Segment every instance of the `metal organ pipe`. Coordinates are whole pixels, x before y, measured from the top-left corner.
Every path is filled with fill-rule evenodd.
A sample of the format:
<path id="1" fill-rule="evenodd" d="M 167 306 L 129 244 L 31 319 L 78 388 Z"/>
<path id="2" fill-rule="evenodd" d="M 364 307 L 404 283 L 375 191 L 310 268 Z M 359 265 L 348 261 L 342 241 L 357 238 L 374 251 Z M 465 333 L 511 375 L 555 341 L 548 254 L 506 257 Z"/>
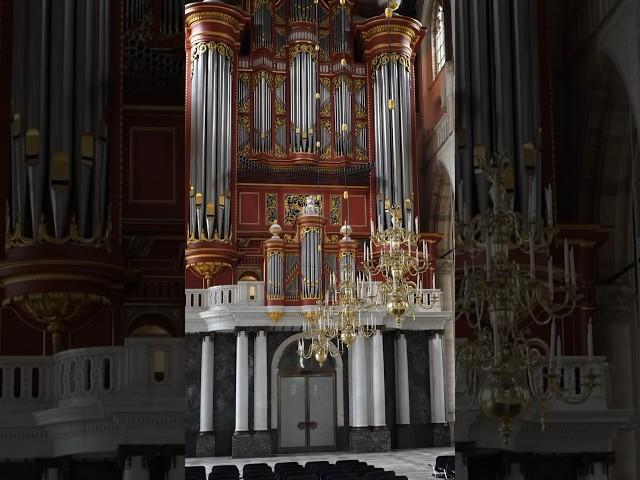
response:
<path id="1" fill-rule="evenodd" d="M 21 236 L 43 240 L 38 231 L 44 214 L 53 220 L 53 232 L 46 225 L 44 234 L 61 239 L 71 237 L 102 239 L 105 230 L 96 228 L 105 224 L 107 153 L 106 124 L 104 110 L 107 84 L 108 7 L 107 0 L 80 1 L 62 0 L 54 2 L 36 1 L 15 3 L 13 11 L 13 41 L 11 144 L 11 226 L 16 229 L 20 226 Z M 76 220 L 77 232 L 68 227 Z M 47 194 L 51 200 L 44 205 Z"/>
<path id="2" fill-rule="evenodd" d="M 227 239 L 230 233 L 229 194 L 230 187 L 229 178 L 231 155 L 231 119 L 231 73 L 230 52 L 225 45 L 207 42 L 193 46 L 193 56 L 191 116 L 191 153 L 190 157 L 191 173 L 191 184 L 194 188 L 193 194 L 196 200 L 192 201 L 191 227 L 196 239 L 200 238 L 202 230 L 206 239 Z"/>
<path id="3" fill-rule="evenodd" d="M 410 72 L 402 56 L 398 59 L 388 59 L 379 66 L 374 74 L 374 97 L 376 140 L 376 177 L 378 198 L 378 225 L 384 227 L 390 219 L 381 214 L 385 200 L 402 206 L 404 210 L 403 220 L 406 226 L 410 220 L 404 199 L 413 199 L 413 183 L 411 167 L 412 146 L 410 115 L 411 102 L 409 93 L 410 83 Z"/>

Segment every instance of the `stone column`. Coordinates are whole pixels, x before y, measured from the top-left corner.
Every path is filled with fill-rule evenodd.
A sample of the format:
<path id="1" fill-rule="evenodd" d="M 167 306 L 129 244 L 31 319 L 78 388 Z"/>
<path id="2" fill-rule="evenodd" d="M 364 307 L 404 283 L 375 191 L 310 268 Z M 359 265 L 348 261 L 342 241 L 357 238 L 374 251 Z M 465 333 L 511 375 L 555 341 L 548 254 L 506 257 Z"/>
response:
<path id="1" fill-rule="evenodd" d="M 256 333 L 254 348 L 254 410 L 253 431 L 265 431 L 268 429 L 267 422 L 267 354 L 266 332 L 262 330 Z"/>
<path id="2" fill-rule="evenodd" d="M 455 421 L 455 364 L 456 360 L 455 347 L 455 323 L 452 317 L 451 319 L 446 321 L 444 328 L 443 342 L 444 364 L 444 376 L 446 408 L 446 420 L 452 429 Z M 453 262 L 449 259 L 439 259 L 437 262 L 437 286 L 442 289 L 442 294 L 443 298 L 442 309 L 450 312 L 454 312 L 455 280 L 453 273 Z"/>
<path id="3" fill-rule="evenodd" d="M 201 457 L 209 457 L 215 455 L 215 438 L 213 430 L 213 403 L 214 381 L 214 339 L 213 335 L 205 335 L 202 339 L 201 364 L 200 401 L 200 433 L 196 441 L 196 456 Z"/>
<path id="4" fill-rule="evenodd" d="M 235 432 L 248 432 L 249 428 L 248 421 L 248 339 L 246 331 L 238 331 L 237 336 L 236 363 L 236 389 L 235 393 L 236 397 L 235 406 Z"/>
<path id="5" fill-rule="evenodd" d="M 149 474 L 144 463 L 142 456 L 129 456 L 125 461 L 123 472 L 123 480 L 145 480 L 149 479 Z"/>
<path id="6" fill-rule="evenodd" d="M 382 427 L 386 426 L 385 404 L 384 363 L 383 344 L 383 337 L 380 330 L 376 330 L 375 333 L 371 339 L 372 343 L 372 363 L 371 361 L 372 373 L 373 423 L 374 427 Z"/>
<path id="7" fill-rule="evenodd" d="M 185 458 L 182 454 L 175 457 L 175 463 L 169 471 L 167 476 L 167 480 L 185 480 Z"/>
<path id="8" fill-rule="evenodd" d="M 353 404 L 352 409 L 352 413 L 351 426 L 357 428 L 368 427 L 368 409 L 366 367 L 366 347 L 364 338 L 358 335 L 350 350 L 352 374 L 351 378 L 353 382 L 352 390 L 353 394 L 350 400 Z"/>
<path id="9" fill-rule="evenodd" d="M 455 470 L 457 480 L 469 480 L 468 470 L 467 465 L 467 459 L 464 453 L 456 452 L 455 456 L 456 458 L 456 472 Z"/>
<path id="10" fill-rule="evenodd" d="M 43 480 L 58 480 L 59 478 L 59 471 L 57 467 L 49 467 L 48 469 L 47 467 L 43 474 Z"/>
<path id="11" fill-rule="evenodd" d="M 442 348 L 442 332 L 434 332 L 429 342 L 430 385 L 431 399 L 431 424 L 442 424 L 446 423 L 445 405 L 444 374 Z"/>
<path id="12" fill-rule="evenodd" d="M 601 461 L 593 461 L 588 467 L 587 465 L 586 473 L 583 478 L 585 480 L 608 480 L 609 478 L 608 465 Z"/>
<path id="13" fill-rule="evenodd" d="M 410 425 L 410 420 L 409 382 L 408 373 L 408 368 L 407 345 L 405 334 L 399 334 L 396 338 L 395 372 L 396 380 L 396 412 L 398 425 Z"/>
<path id="14" fill-rule="evenodd" d="M 525 480 L 524 471 L 522 465 L 518 463 L 510 463 L 508 472 L 505 478 L 507 480 Z"/>

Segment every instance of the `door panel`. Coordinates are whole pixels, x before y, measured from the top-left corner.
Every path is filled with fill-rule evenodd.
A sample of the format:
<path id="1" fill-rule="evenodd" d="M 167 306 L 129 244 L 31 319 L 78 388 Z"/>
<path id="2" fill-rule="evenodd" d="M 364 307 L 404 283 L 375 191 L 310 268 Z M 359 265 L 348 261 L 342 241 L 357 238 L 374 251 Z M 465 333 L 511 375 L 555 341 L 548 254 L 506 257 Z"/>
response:
<path id="1" fill-rule="evenodd" d="M 292 376 L 288 377 L 280 377 L 280 410 L 279 414 L 280 422 L 280 448 L 296 448 L 305 449 L 307 444 L 305 424 L 306 422 L 306 381 L 305 377 L 299 377 Z M 301 424 L 303 428 L 299 428 Z"/>
<path id="2" fill-rule="evenodd" d="M 335 390 L 335 380 L 334 375 L 296 375 L 279 377 L 280 402 L 279 409 L 280 428 L 279 433 L 279 450 L 284 453 L 334 450 L 336 445 Z"/>
<path id="3" fill-rule="evenodd" d="M 332 447 L 335 443 L 335 424 L 334 401 L 335 396 L 334 389 L 334 381 L 333 377 L 326 376 L 308 377 L 309 407 L 310 434 L 309 443 L 310 448 L 319 447 Z"/>

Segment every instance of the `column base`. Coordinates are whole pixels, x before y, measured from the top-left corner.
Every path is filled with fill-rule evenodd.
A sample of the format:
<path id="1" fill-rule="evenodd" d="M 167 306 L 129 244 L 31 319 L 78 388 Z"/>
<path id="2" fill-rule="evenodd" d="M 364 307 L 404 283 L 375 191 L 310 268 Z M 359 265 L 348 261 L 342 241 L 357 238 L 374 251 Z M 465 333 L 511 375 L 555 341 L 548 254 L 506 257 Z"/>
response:
<path id="1" fill-rule="evenodd" d="M 435 447 L 449 447 L 452 445 L 451 436 L 451 432 L 448 424 L 432 424 L 428 425 L 428 429 L 431 434 L 433 445 Z"/>
<path id="2" fill-rule="evenodd" d="M 271 435 L 269 431 L 260 431 L 252 433 L 246 432 L 234 432 L 232 439 L 232 458 L 270 457 L 272 453 L 271 450 Z"/>
<path id="3" fill-rule="evenodd" d="M 415 438 L 415 431 L 411 424 L 406 425 L 398 425 L 396 429 L 397 435 L 397 449 L 410 449 L 415 448 L 416 443 Z"/>
<path id="4" fill-rule="evenodd" d="M 196 457 L 211 457 L 215 456 L 215 436 L 214 432 L 201 432 L 196 438 Z"/>
<path id="5" fill-rule="evenodd" d="M 351 427 L 349 431 L 349 451 L 355 453 L 366 453 L 387 452 L 391 450 L 391 438 L 389 429 L 386 427 Z"/>

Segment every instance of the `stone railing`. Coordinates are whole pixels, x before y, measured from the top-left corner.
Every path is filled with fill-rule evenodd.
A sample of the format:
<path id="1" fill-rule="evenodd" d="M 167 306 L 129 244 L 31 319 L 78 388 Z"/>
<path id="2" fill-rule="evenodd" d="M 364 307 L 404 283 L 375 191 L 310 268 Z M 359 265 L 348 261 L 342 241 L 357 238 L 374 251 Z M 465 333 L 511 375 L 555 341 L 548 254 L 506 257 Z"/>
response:
<path id="1" fill-rule="evenodd" d="M 549 411 L 605 411 L 608 407 L 608 394 L 609 374 L 605 356 L 595 356 L 590 363 L 587 356 L 562 356 L 562 384 L 565 392 L 571 395 L 580 395 L 583 391 L 590 369 L 598 376 L 595 381 L 595 385 L 588 399 L 584 403 L 573 404 L 564 402 L 559 399 L 546 406 Z M 458 377 L 456 389 L 457 409 L 465 410 L 471 403 L 471 398 L 464 393 L 467 387 L 466 380 L 467 376 L 464 371 L 460 371 L 457 376 Z M 546 367 L 546 362 L 542 361 L 539 369 Z M 476 404 L 473 408 L 478 408 Z"/>
<path id="2" fill-rule="evenodd" d="M 240 282 L 235 285 L 223 285 L 211 287 L 207 289 L 185 289 L 185 304 L 188 312 L 197 313 L 220 308 L 237 307 L 256 307 L 265 306 L 264 283 L 256 281 Z M 419 294 L 422 298 L 422 303 L 428 311 L 437 312 L 446 311 L 443 307 L 445 300 L 441 289 L 422 289 Z M 377 295 L 377 291 L 379 282 L 372 282 L 373 295 Z"/>
<path id="3" fill-rule="evenodd" d="M 52 357 L 30 356 L 9 356 L 0 358 L 0 402 L 14 401 L 25 402 L 38 402 L 45 401 L 53 397 L 52 391 L 54 366 Z"/>
<path id="4" fill-rule="evenodd" d="M 132 338 L 125 340 L 125 346 L 82 348 L 67 350 L 51 356 L 40 356 L 0 357 L 0 404 L 11 402 L 45 402 L 53 405 L 59 402 L 66 404 L 73 403 L 74 399 L 93 397 L 104 399 L 116 392 L 120 395 L 124 392 L 145 396 L 181 396 L 184 391 L 183 359 L 184 355 L 184 341 L 180 338 Z"/>
<path id="5" fill-rule="evenodd" d="M 119 391 L 123 380 L 122 376 L 122 347 L 96 347 L 67 350 L 54 356 L 57 382 L 57 399 L 63 399 L 73 397 L 88 396 L 111 393 Z"/>

